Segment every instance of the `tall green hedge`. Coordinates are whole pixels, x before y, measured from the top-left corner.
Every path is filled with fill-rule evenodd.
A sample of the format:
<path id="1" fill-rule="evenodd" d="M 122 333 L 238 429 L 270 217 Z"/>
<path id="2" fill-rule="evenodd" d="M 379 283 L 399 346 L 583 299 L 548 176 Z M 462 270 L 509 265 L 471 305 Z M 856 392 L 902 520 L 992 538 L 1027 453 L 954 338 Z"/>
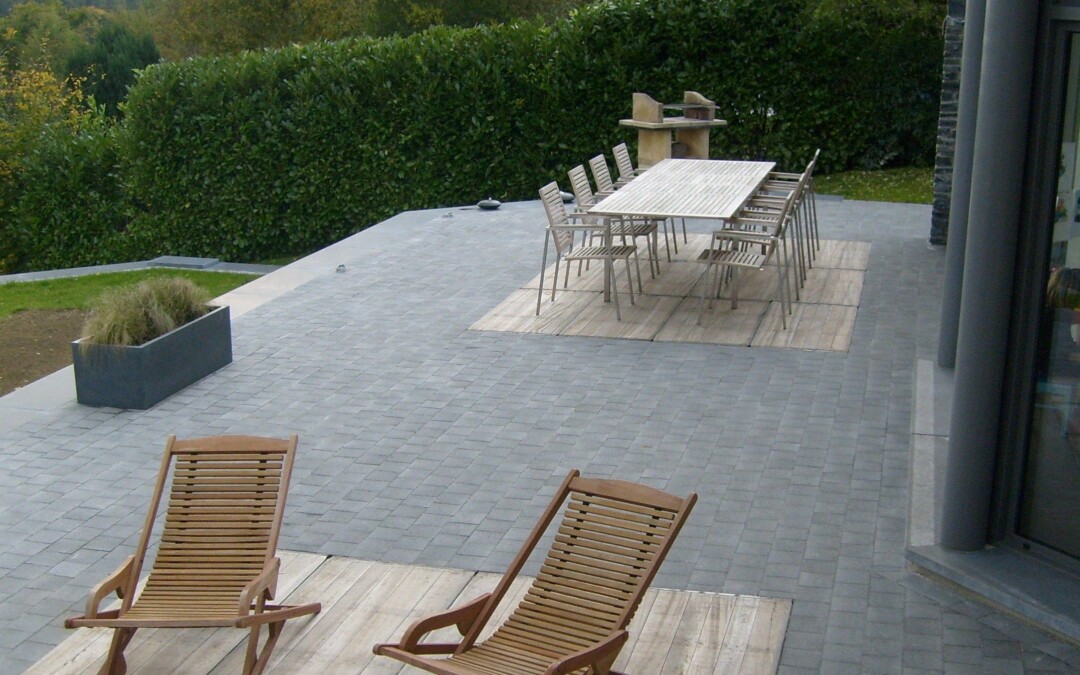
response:
<path id="1" fill-rule="evenodd" d="M 611 0 L 590 5 L 551 25 L 526 22 L 465 30 L 437 28 L 405 38 L 351 40 L 157 65 L 147 69 L 129 94 L 116 171 L 122 178 L 140 253 L 200 254 L 245 261 L 313 250 L 403 210 L 474 202 L 480 198 L 529 199 L 542 184 L 618 142 L 635 136 L 616 122 L 630 114 L 631 92 L 643 91 L 662 101 L 677 101 L 688 88 L 714 99 L 730 126 L 713 132 L 713 156 L 768 157 L 793 170 L 802 166 L 820 145 L 823 170 L 929 162 L 933 155 L 941 61 L 940 8 L 899 10 L 887 2 L 829 2 L 827 11 L 815 0 Z"/>

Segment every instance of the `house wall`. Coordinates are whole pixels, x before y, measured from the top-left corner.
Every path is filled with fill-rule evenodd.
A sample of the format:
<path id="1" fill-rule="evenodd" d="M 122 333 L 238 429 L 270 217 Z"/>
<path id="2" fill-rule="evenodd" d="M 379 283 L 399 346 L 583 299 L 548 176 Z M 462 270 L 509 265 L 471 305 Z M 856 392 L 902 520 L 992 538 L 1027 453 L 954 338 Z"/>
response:
<path id="1" fill-rule="evenodd" d="M 944 28 L 945 40 L 941 95 L 934 177 L 934 197 L 931 219 L 930 244 L 946 245 L 948 237 L 948 225 L 953 175 L 953 166 L 957 121 L 966 0 L 949 0 Z"/>

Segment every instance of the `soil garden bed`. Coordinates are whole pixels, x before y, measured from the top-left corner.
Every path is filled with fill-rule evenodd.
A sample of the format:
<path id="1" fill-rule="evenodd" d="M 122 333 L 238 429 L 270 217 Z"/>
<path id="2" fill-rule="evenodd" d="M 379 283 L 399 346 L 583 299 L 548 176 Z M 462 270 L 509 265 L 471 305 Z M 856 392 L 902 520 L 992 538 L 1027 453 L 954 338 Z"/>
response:
<path id="1" fill-rule="evenodd" d="M 0 397 L 10 392 L 72 363 L 70 342 L 79 337 L 87 312 L 80 310 L 39 310 L 21 311 L 0 319 Z"/>

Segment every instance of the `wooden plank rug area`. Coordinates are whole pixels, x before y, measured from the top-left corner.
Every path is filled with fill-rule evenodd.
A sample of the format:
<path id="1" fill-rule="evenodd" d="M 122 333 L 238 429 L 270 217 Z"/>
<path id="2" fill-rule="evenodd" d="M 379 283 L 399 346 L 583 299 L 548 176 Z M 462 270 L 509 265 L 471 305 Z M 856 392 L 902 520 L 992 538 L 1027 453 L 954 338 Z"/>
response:
<path id="1" fill-rule="evenodd" d="M 383 563 L 349 558 L 281 551 L 282 569 L 278 595 L 285 603 L 322 602 L 322 613 L 288 621 L 268 667 L 269 673 L 421 673 L 417 669 L 372 654 L 371 647 L 377 642 L 396 641 L 410 623 L 421 616 L 460 604 L 494 588 L 501 575 L 452 569 Z M 614 668 L 633 674 L 775 673 L 791 609 L 791 600 L 651 588 L 630 627 L 630 638 Z M 238 629 L 145 629 L 138 631 L 126 651 L 129 675 L 242 672 L 247 631 Z M 112 630 L 81 628 L 25 672 L 32 674 L 92 674 L 100 669 L 111 638 Z M 523 596 L 531 579 L 519 576 L 488 626 L 496 627 Z M 458 634 L 452 628 L 430 635 L 428 641 L 457 641 Z"/>
<path id="2" fill-rule="evenodd" d="M 615 267 L 623 320 L 617 321 L 612 303 L 602 302 L 602 265 L 594 262 L 586 271 L 573 264 L 566 290 L 561 277 L 554 303 L 550 294 L 554 265 L 549 266 L 544 275 L 544 293 L 539 317 L 536 313 L 539 274 L 469 327 L 476 330 L 604 337 L 669 342 L 682 342 L 837 351 L 848 351 L 870 254 L 870 242 L 823 240 L 784 329 L 776 296 L 777 278 L 775 269 L 742 272 L 737 308 L 731 309 L 730 286 L 706 310 L 698 325 L 700 279 L 703 266 L 693 261 L 710 242 L 710 234 L 693 234 L 686 243 L 680 240 L 678 251 L 661 251 L 661 273 L 655 278 L 650 277 L 647 261 L 642 260 L 642 293 L 631 307 L 627 291 L 625 270 L 621 262 Z"/>

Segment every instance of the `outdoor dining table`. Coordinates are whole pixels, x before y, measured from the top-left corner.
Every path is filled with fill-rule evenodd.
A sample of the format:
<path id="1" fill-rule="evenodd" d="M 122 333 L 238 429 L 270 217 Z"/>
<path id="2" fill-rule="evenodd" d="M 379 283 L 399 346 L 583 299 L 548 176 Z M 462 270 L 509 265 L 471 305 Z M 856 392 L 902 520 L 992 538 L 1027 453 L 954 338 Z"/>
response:
<path id="1" fill-rule="evenodd" d="M 662 219 L 671 218 L 697 218 L 723 221 L 734 217 L 742 207 L 758 190 L 775 166 L 775 162 L 686 159 L 664 159 L 617 191 L 588 209 L 588 214 L 609 217 Z M 605 282 L 605 302 L 610 294 Z"/>
<path id="2" fill-rule="evenodd" d="M 589 209 L 591 215 L 638 217 L 643 218 L 694 218 L 726 220 L 732 218 L 761 185 L 775 166 L 775 162 L 686 159 L 665 159 Z"/>

